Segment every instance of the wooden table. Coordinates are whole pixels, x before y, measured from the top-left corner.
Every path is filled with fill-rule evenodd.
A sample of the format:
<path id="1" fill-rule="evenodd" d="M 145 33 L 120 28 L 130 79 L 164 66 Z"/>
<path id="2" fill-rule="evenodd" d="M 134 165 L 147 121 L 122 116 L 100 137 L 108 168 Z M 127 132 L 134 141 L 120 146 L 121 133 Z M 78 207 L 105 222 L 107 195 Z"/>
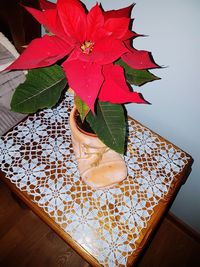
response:
<path id="1" fill-rule="evenodd" d="M 71 96 L 67 96 L 65 100 L 55 109 L 48 109 L 29 117 L 22 122 L 0 139 L 0 155 L 1 177 L 14 193 L 18 196 L 61 237 L 86 260 L 93 266 L 132 266 L 141 252 L 164 213 L 168 208 L 182 184 L 190 173 L 193 160 L 188 154 L 132 119 L 129 119 L 129 132 L 128 150 L 125 159 L 128 169 L 128 177 L 116 187 L 104 190 L 94 190 L 84 184 L 80 178 L 72 148 L 68 120 L 70 109 L 73 105 Z"/>

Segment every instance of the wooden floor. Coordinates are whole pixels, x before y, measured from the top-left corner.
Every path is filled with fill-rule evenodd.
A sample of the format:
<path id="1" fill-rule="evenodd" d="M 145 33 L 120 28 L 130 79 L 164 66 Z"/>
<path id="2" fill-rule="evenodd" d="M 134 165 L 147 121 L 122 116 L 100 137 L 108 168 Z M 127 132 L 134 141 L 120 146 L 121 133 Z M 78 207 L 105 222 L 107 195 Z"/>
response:
<path id="1" fill-rule="evenodd" d="M 6 187 L 0 182 L 0 267 L 89 267 L 89 265 L 78 255 L 46 225 L 35 215 L 29 209 L 24 209 L 15 201 Z M 200 245 L 199 240 L 196 235 L 191 235 L 183 225 L 173 221 L 174 217 L 169 215 L 162 223 L 157 233 L 144 254 L 138 262 L 137 267 L 193 267 L 200 266 Z"/>

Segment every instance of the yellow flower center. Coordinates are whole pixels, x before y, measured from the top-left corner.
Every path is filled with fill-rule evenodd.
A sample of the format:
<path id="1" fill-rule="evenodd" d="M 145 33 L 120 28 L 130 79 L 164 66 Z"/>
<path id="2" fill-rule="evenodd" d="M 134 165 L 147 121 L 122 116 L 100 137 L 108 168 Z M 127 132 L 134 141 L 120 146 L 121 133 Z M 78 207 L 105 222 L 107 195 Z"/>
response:
<path id="1" fill-rule="evenodd" d="M 90 54 L 92 52 L 94 45 L 95 44 L 91 41 L 86 41 L 81 45 L 81 49 L 84 54 Z"/>

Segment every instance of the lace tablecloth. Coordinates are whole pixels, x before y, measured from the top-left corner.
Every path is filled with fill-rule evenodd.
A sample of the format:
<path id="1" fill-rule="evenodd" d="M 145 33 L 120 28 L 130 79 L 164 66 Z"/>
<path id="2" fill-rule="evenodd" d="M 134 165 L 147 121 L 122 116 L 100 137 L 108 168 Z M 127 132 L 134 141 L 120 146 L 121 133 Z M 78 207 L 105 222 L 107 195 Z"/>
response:
<path id="1" fill-rule="evenodd" d="M 133 120 L 129 120 L 129 130 L 128 151 L 125 159 L 128 169 L 128 177 L 119 185 L 110 189 L 102 190 L 94 190 L 84 184 L 80 179 L 71 143 L 70 131 L 68 121 L 70 109 L 73 105 L 71 96 L 66 96 L 65 100 L 57 107 L 53 109 L 47 109 L 29 117 L 17 126 L 5 136 L 0 139 L 0 160 L 1 170 L 5 173 L 7 178 L 22 191 L 26 191 L 31 199 L 46 213 L 67 233 L 102 265 L 111 267 L 118 266 L 126 266 L 128 258 L 137 250 L 137 242 L 141 237 L 142 231 L 147 227 L 157 205 L 165 199 L 176 180 L 177 175 L 184 169 L 190 158 L 187 154 Z"/>

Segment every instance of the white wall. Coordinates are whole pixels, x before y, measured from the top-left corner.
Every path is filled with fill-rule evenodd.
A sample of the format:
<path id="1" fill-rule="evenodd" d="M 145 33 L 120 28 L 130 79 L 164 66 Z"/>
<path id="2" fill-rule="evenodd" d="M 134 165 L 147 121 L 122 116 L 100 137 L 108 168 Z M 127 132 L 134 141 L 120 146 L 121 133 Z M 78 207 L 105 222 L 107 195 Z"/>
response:
<path id="1" fill-rule="evenodd" d="M 199 118 L 200 114 L 200 107 L 199 103 L 200 95 L 200 0 L 170 0 L 166 1 L 156 0 L 135 0 L 136 5 L 131 16 L 135 18 L 134 29 L 136 32 L 150 35 L 146 38 L 138 38 L 135 42 L 135 47 L 139 49 L 151 50 L 157 63 L 169 67 L 153 72 L 163 79 L 143 86 L 140 90 L 146 99 L 153 104 L 149 106 L 131 104 L 127 107 L 130 115 L 192 155 L 195 161 L 193 167 L 193 171 L 186 183 L 181 189 L 171 209 L 178 217 L 200 232 L 200 152 L 200 122 Z M 116 9 L 131 4 L 132 0 L 103 0 L 100 1 L 105 9 Z M 97 0 L 83 0 L 89 9 Z"/>

